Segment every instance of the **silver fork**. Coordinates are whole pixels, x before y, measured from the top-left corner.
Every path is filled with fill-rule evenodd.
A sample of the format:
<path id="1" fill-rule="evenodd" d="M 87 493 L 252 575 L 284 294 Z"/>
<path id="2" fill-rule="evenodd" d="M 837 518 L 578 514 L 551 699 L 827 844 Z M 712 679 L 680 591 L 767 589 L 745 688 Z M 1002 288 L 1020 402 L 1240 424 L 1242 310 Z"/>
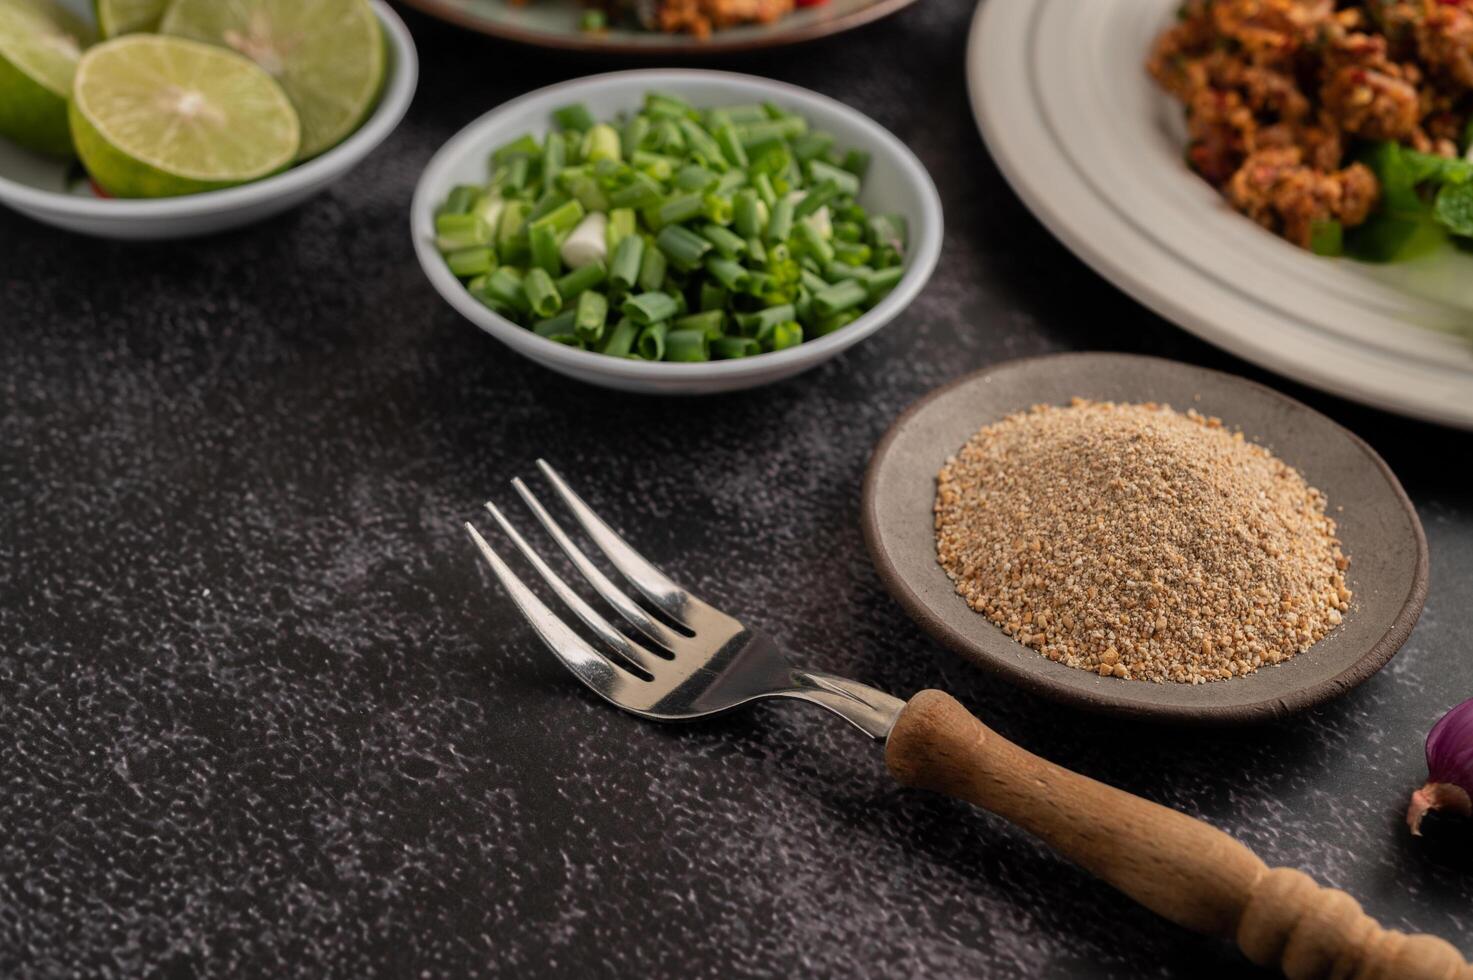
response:
<path id="1" fill-rule="evenodd" d="M 1473 969 L 1453 946 L 1435 937 L 1383 930 L 1345 893 L 1320 887 L 1296 869 L 1267 867 L 1249 848 L 1205 823 L 1048 763 L 998 736 L 942 691 L 924 690 L 906 702 L 867 685 L 834 675 L 797 668 L 770 639 L 678 586 L 626 543 L 541 459 L 537 465 L 584 533 L 649 606 L 678 627 L 670 626 L 606 577 L 519 478 L 511 481 L 517 493 L 587 582 L 644 639 L 636 640 L 611 624 L 554 572 L 492 502 L 485 505 L 492 518 L 547 585 L 609 650 L 598 651 L 554 613 L 521 581 L 469 521 L 465 529 L 504 588 L 547 647 L 584 683 L 617 707 L 655 721 L 681 721 L 705 717 L 763 698 L 790 698 L 818 704 L 886 743 L 886 764 L 902 784 L 947 793 L 1001 815 L 1159 914 L 1194 931 L 1235 939 L 1246 955 L 1261 966 L 1278 966 L 1292 977 L 1358 976 L 1437 980 L 1473 980 Z"/>

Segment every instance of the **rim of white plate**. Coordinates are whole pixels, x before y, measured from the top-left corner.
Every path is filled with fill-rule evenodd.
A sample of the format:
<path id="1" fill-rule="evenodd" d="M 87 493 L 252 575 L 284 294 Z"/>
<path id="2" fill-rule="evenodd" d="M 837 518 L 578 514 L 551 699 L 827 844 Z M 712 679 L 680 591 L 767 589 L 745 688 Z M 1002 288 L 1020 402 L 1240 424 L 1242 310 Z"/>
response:
<path id="1" fill-rule="evenodd" d="M 805 88 L 748 74 L 702 69 L 635 69 L 592 75 L 546 86 L 497 106 L 465 126 L 435 154 L 419 180 L 411 207 L 411 232 L 421 265 L 437 292 L 461 314 L 515 350 L 530 349 L 543 361 L 610 377 L 642 380 L 665 379 L 734 378 L 767 374 L 786 365 L 813 365 L 867 338 L 894 319 L 920 292 L 938 263 L 943 237 L 943 218 L 940 197 L 927 170 L 903 142 L 867 116 L 838 101 Z M 798 110 L 813 104 L 843 115 L 866 135 L 867 141 L 856 148 L 887 153 L 921 200 L 922 214 L 910 216 L 912 253 L 901 281 L 881 302 L 843 329 L 792 348 L 734 360 L 682 363 L 636 361 L 578 349 L 543 338 L 494 312 L 473 298 L 448 269 L 432 244 L 433 196 L 471 147 L 501 117 L 529 103 L 557 97 L 574 99 L 579 91 L 617 81 L 657 88 L 663 85 L 679 94 L 681 82 L 700 79 L 781 98 Z"/>
<path id="2" fill-rule="evenodd" d="M 394 130 L 405 115 L 418 85 L 418 54 L 408 28 L 384 0 L 371 0 L 371 5 L 388 38 L 393 52 L 391 71 L 378 102 L 368 119 L 349 137 L 321 155 L 278 174 L 236 187 L 170 198 L 144 199 L 112 199 L 81 197 L 72 194 L 34 188 L 0 175 L 0 196 L 12 205 L 43 210 L 51 214 L 87 218 L 171 219 L 254 207 L 327 179 L 342 168 L 345 158 L 355 159 L 366 155 Z"/>
<path id="3" fill-rule="evenodd" d="M 1218 201 L 1214 192 L 1183 167 L 1166 175 L 1150 165 L 1156 157 L 1140 152 L 1141 166 L 1129 171 L 1122 147 L 1100 146 L 1092 161 L 1081 161 L 1052 116 L 1086 96 L 1128 83 L 1095 77 L 1104 70 L 1129 71 L 1132 85 L 1144 77 L 1144 48 L 1126 65 L 1113 65 L 1096 50 L 1072 51 L 1073 78 L 1042 71 L 1038 45 L 1048 43 L 1042 23 L 1058 35 L 1066 19 L 1056 0 L 990 0 L 979 6 L 970 31 L 967 68 L 970 97 L 978 126 L 999 167 L 1030 210 L 1079 257 L 1120 288 L 1185 329 L 1237 355 L 1305 383 L 1385 409 L 1445 424 L 1473 427 L 1473 372 L 1455 362 L 1473 356 L 1461 340 L 1407 326 L 1406 322 L 1434 324 L 1461 315 L 1456 308 L 1393 287 L 1355 270 L 1359 266 L 1311 257 L 1262 231 Z M 1177 219 L 1150 227 L 1111 196 L 1157 206 L 1156 218 Z M 1102 0 L 1084 14 L 1105 16 L 1114 0 Z M 1230 281 L 1249 282 L 1268 291 L 1232 288 Z"/>

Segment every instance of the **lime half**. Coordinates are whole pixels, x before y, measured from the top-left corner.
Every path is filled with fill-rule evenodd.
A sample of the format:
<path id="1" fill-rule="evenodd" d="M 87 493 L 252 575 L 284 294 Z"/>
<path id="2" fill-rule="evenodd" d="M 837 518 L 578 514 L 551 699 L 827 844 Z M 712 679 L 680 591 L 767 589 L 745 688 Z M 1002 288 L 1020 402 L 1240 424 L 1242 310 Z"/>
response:
<path id="1" fill-rule="evenodd" d="M 301 158 L 313 157 L 337 144 L 359 126 L 375 103 L 385 77 L 387 56 L 380 26 L 366 0 L 174 0 L 160 27 L 165 33 L 229 47 L 257 62 L 279 81 L 297 109 L 302 122 Z"/>
<path id="2" fill-rule="evenodd" d="M 33 150 L 69 156 L 73 151 L 68 129 L 66 104 L 81 49 L 92 40 L 88 28 L 51 0 L 0 0 L 0 133 Z"/>
<path id="3" fill-rule="evenodd" d="M 100 31 L 104 38 L 111 38 L 127 33 L 155 31 L 167 5 L 167 0 L 94 0 L 94 6 Z"/>
<path id="4" fill-rule="evenodd" d="M 222 188 L 265 177 L 292 164 L 299 146 L 300 126 L 294 109 L 280 86 L 256 64 L 230 51 L 180 38 L 136 33 L 105 42 L 87 51 L 77 67 L 69 116 L 79 156 L 94 180 L 108 193 L 121 197 L 164 197 Z"/>

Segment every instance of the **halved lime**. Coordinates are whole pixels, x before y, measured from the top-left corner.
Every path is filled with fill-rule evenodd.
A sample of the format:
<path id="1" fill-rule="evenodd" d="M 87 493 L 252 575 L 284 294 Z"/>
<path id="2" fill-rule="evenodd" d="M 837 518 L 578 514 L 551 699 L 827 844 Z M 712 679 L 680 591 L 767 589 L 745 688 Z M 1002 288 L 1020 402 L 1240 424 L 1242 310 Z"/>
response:
<path id="1" fill-rule="evenodd" d="M 167 5 L 167 0 L 94 0 L 94 7 L 100 31 L 104 38 L 111 38 L 127 33 L 156 31 Z"/>
<path id="2" fill-rule="evenodd" d="M 66 104 L 81 49 L 93 39 L 89 28 L 51 0 L 0 0 L 0 133 L 31 149 L 68 156 L 74 151 L 68 129 Z"/>
<path id="3" fill-rule="evenodd" d="M 72 132 L 82 162 L 101 188 L 118 197 L 166 197 L 228 187 L 264 177 L 291 165 L 300 143 L 300 125 L 295 111 L 281 87 L 261 67 L 231 51 L 181 38 L 134 33 L 88 49 L 76 69 L 70 113 Z"/>
<path id="4" fill-rule="evenodd" d="M 334 146 L 358 127 L 375 103 L 385 76 L 387 56 L 380 26 L 366 0 L 174 0 L 163 20 L 161 31 L 232 48 L 256 61 L 279 81 L 295 105 L 302 122 L 301 158 L 310 158 Z"/>

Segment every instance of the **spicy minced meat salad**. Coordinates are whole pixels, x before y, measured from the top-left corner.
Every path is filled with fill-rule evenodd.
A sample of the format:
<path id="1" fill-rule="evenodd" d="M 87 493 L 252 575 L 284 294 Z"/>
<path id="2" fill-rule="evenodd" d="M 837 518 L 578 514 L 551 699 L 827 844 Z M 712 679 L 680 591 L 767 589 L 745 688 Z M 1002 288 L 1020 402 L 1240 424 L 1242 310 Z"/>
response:
<path id="1" fill-rule="evenodd" d="M 1322 252 L 1338 253 L 1342 233 L 1380 215 L 1385 194 L 1420 193 L 1432 214 L 1429 182 L 1459 182 L 1464 168 L 1450 163 L 1464 145 L 1473 102 L 1473 0 L 1185 0 L 1175 23 L 1156 40 L 1147 65 L 1154 78 L 1187 107 L 1190 140 L 1187 161 L 1241 212 L 1298 245 Z M 1387 188 L 1387 181 L 1402 181 L 1408 186 Z"/>

